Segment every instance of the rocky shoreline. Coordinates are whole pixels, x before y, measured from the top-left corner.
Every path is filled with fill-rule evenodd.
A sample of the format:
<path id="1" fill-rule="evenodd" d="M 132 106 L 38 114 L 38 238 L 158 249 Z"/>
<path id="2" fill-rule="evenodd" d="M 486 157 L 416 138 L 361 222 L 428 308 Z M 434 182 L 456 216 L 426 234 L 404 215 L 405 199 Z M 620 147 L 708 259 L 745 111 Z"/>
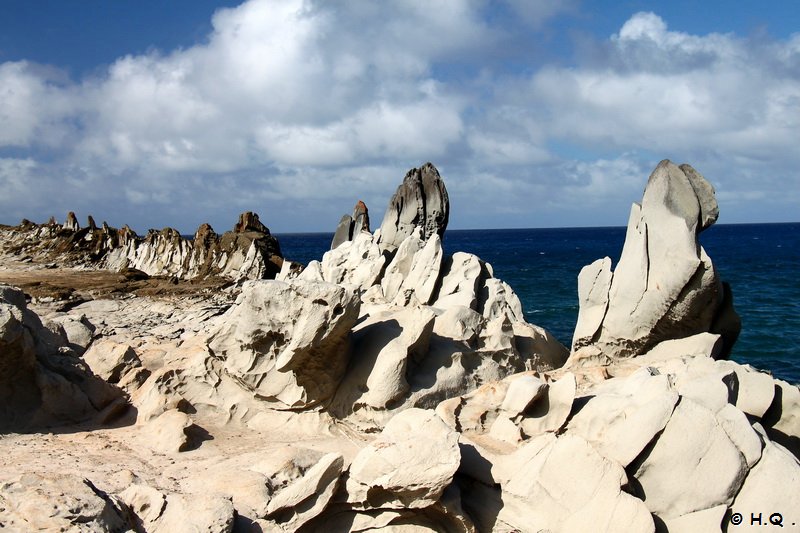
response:
<path id="1" fill-rule="evenodd" d="M 233 230 L 220 236 L 204 224 L 189 241 L 170 228 L 140 238 L 129 228 L 97 227 L 91 218 L 83 229 L 71 213 L 65 222 L 0 228 L 0 371 L 0 528 L 16 531 L 403 531 L 725 531 L 749 528 L 750 523 L 729 527 L 737 514 L 781 512 L 787 526 L 800 517 L 800 429 L 800 388 L 726 359 L 741 327 L 730 288 L 720 280 L 698 236 L 718 219 L 713 187 L 693 167 L 662 161 L 649 178 L 641 204 L 633 205 L 621 261 L 613 271 L 608 257 L 585 267 L 578 277 L 580 312 L 571 348 L 564 347 L 544 329 L 526 322 L 518 296 L 481 258 L 461 251 L 448 256 L 441 248 L 451 209 L 444 181 L 431 163 L 409 171 L 390 202 L 379 229 L 371 232 L 367 207 L 361 202 L 339 222 L 329 253 L 305 266 L 283 258 L 279 244 L 254 213 L 243 213 Z"/>

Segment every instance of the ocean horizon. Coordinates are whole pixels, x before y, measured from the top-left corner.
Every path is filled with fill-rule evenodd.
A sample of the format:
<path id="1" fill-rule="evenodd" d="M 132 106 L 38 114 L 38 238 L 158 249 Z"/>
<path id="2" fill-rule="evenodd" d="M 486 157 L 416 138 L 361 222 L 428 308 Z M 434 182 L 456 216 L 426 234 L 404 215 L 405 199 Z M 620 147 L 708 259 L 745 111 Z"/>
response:
<path id="1" fill-rule="evenodd" d="M 796 335 L 800 330 L 800 285 L 795 280 L 800 264 L 800 222 L 785 223 L 717 224 L 700 234 L 700 243 L 705 248 L 722 280 L 731 284 L 735 307 L 742 320 L 742 331 L 732 351 L 731 359 L 770 372 L 776 377 L 796 384 L 800 382 L 800 359 L 795 348 Z M 473 253 L 493 266 L 494 276 L 508 282 L 520 298 L 528 322 L 545 328 L 566 346 L 570 346 L 578 312 L 577 276 L 583 266 L 608 255 L 616 266 L 624 243 L 626 228 L 622 226 L 598 227 L 483 229 L 454 229 L 446 231 L 443 242 L 446 254 L 458 251 Z M 285 258 L 305 264 L 312 260 L 319 260 L 330 247 L 333 232 L 275 233 Z"/>

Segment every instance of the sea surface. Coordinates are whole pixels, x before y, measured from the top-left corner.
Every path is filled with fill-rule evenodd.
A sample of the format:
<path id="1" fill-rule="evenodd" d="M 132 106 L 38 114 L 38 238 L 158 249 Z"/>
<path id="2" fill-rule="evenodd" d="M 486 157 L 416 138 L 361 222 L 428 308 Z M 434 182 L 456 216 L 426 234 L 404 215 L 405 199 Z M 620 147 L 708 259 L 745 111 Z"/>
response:
<path id="1" fill-rule="evenodd" d="M 732 360 L 772 372 L 774 376 L 796 384 L 800 383 L 800 350 L 798 340 L 800 333 L 800 223 L 772 224 L 715 225 L 701 234 L 700 240 L 723 280 L 731 283 L 735 307 L 742 320 L 742 332 L 732 352 Z M 509 283 L 520 297 L 528 322 L 544 327 L 566 345 L 570 345 L 578 311 L 577 278 L 580 269 L 596 259 L 609 256 L 616 266 L 624 241 L 625 227 L 597 228 L 457 230 L 447 230 L 443 244 L 447 254 L 460 251 L 473 253 L 493 266 L 495 276 Z M 320 258 L 330 247 L 333 233 L 277 234 L 285 258 L 305 263 Z"/>

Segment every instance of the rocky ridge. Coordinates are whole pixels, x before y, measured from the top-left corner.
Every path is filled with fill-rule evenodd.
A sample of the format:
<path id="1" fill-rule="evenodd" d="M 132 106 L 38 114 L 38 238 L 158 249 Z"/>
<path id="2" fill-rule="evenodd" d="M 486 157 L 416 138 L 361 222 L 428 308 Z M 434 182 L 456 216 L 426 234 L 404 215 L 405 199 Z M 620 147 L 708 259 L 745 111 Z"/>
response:
<path id="1" fill-rule="evenodd" d="M 50 264 L 143 273 L 148 276 L 163 276 L 181 279 L 191 279 L 217 276 L 234 279 L 253 279 L 274 278 L 281 269 L 283 259 L 278 241 L 260 221 L 257 213 L 243 212 L 233 230 L 218 236 L 209 224 L 202 224 L 197 230 L 193 239 L 184 239 L 176 229 L 149 230 L 146 236 L 140 237 L 127 225 L 120 229 L 110 227 L 105 221 L 99 229 L 90 215 L 87 227 L 81 228 L 74 213 L 70 211 L 63 226 L 53 220 L 40 226 L 25 219 L 18 227 L 3 227 L 2 251 L 9 255 Z"/>
<path id="2" fill-rule="evenodd" d="M 510 286 L 493 277 L 491 266 L 471 254 L 442 252 L 442 232 L 426 230 L 428 217 L 411 217 L 412 222 L 398 221 L 387 233 L 409 232 L 394 246 L 382 246 L 383 226 L 376 236 L 363 230 L 303 269 L 283 269 L 276 280 L 247 281 L 234 303 L 224 295 L 198 298 L 95 300 L 64 310 L 55 303 L 27 305 L 21 292 L 5 289 L 7 316 L 0 338 L 20 347 L 16 333 L 27 312 L 28 345 L 35 345 L 60 323 L 56 352 L 82 361 L 86 374 L 110 387 L 129 409 L 98 420 L 94 410 L 81 415 L 85 426 L 62 426 L 62 419 L 30 420 L 24 431 L 0 437 L 0 524 L 8 529 L 59 528 L 92 531 L 368 531 L 725 531 L 734 513 L 800 509 L 800 388 L 724 359 L 731 337 L 712 327 L 724 302 L 710 312 L 686 294 L 710 301 L 718 280 L 690 283 L 692 290 L 673 290 L 685 278 L 666 276 L 676 256 L 651 252 L 646 268 L 627 271 L 630 284 L 639 275 L 664 281 L 670 327 L 662 328 L 664 303 L 629 314 L 632 344 L 590 329 L 628 308 L 620 292 L 603 302 L 602 291 L 626 272 L 623 263 L 592 285 L 580 280 L 581 310 L 576 345 L 570 355 L 541 328 L 525 323 L 521 305 Z M 716 217 L 710 184 L 677 167 L 699 193 L 690 196 L 669 162 L 661 163 L 648 184 L 641 211 L 697 214 L 698 227 Z M 645 234 L 697 237 L 687 216 L 685 233 L 654 227 L 675 216 L 647 215 Z M 447 197 L 443 182 L 428 180 L 416 198 Z M 676 255 L 703 273 L 714 269 L 700 248 L 695 256 Z M 34 381 L 49 368 L 40 364 L 28 367 Z M 11 361 L 17 350 L 0 350 L 0 357 Z M 46 516 L 36 512 L 46 502 L 54 510 Z"/>

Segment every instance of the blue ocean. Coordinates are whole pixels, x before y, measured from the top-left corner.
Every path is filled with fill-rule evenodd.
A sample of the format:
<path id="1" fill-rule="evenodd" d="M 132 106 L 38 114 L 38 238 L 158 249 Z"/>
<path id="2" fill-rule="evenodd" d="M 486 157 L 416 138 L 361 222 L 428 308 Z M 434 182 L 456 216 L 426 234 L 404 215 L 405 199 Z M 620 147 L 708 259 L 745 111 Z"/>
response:
<path id="1" fill-rule="evenodd" d="M 742 332 L 733 350 L 732 359 L 769 371 L 775 376 L 793 383 L 800 383 L 800 351 L 797 346 L 800 324 L 800 223 L 772 224 L 715 225 L 701 234 L 701 241 L 723 280 L 731 284 L 736 309 L 742 320 Z M 581 267 L 607 255 L 616 263 L 622 250 L 625 234 L 625 227 L 597 228 L 456 230 L 447 230 L 443 244 L 447 253 L 459 251 L 470 252 L 493 265 L 495 276 L 509 283 L 520 297 L 528 322 L 544 327 L 569 347 L 578 312 L 577 277 Z M 308 234 L 277 234 L 284 256 L 304 264 L 319 258 L 329 249 L 332 236 L 329 232 Z"/>

